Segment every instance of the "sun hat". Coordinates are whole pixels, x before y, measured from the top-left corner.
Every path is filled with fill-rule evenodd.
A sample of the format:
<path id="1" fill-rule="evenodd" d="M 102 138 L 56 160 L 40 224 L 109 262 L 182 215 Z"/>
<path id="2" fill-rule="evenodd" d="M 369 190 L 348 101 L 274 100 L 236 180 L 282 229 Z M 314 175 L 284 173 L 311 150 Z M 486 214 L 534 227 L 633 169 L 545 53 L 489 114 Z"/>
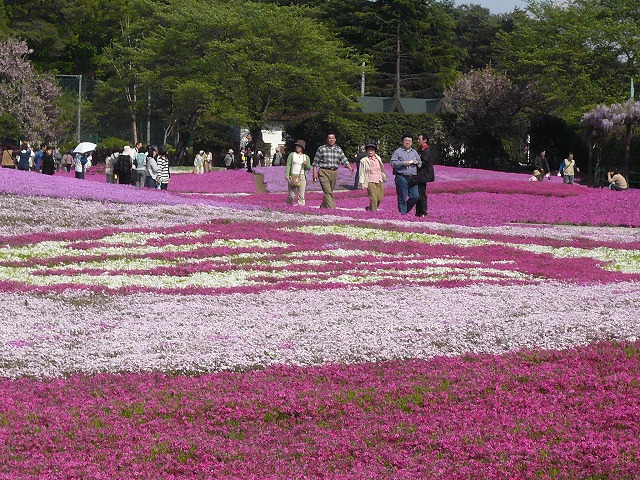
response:
<path id="1" fill-rule="evenodd" d="M 126 145 L 123 149 L 123 150 L 122 154 L 125 155 L 132 156 L 133 151 L 129 145 Z"/>
<path id="2" fill-rule="evenodd" d="M 300 146 L 304 151 L 306 148 L 306 142 L 304 140 L 300 139 L 296 141 L 295 146 Z"/>

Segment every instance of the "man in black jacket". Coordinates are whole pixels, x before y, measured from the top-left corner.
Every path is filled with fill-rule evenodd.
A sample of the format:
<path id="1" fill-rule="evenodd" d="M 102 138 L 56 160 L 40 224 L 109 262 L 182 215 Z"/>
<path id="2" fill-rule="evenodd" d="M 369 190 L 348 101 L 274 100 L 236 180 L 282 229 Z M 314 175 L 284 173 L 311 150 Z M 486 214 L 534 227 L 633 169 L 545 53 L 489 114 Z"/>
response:
<path id="1" fill-rule="evenodd" d="M 427 217 L 427 203 L 426 184 L 435 180 L 431 149 L 428 144 L 428 137 L 424 134 L 419 134 L 417 139 L 418 147 L 418 152 L 423 163 L 417 172 L 417 178 L 419 198 L 416 204 L 416 217 Z"/>
<path id="2" fill-rule="evenodd" d="M 538 181 L 543 181 L 546 174 L 547 177 L 550 173 L 550 169 L 548 161 L 546 157 L 546 150 L 543 148 L 534 160 L 534 165 L 535 169 L 539 171 L 540 174 L 537 177 Z"/>

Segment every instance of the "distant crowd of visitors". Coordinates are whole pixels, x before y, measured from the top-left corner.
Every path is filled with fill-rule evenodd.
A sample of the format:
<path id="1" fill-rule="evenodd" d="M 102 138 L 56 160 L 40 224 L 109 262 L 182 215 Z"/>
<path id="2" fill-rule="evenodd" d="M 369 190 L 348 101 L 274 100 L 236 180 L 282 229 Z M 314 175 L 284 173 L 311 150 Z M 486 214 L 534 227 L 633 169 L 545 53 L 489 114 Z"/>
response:
<path id="1" fill-rule="evenodd" d="M 256 144 L 251 133 L 248 133 L 240 143 L 239 155 L 236 155 L 233 149 L 229 149 L 225 154 L 222 161 L 226 169 L 246 169 L 249 173 L 253 173 L 253 168 L 260 166 L 265 167 L 278 166 L 282 165 L 285 153 L 285 149 L 284 145 L 278 146 L 273 156 L 266 155 L 260 150 L 256 150 Z M 204 173 L 211 170 L 213 166 L 213 157 L 210 150 L 201 150 L 195 155 L 194 162 L 194 173 Z"/>
<path id="2" fill-rule="evenodd" d="M 41 144 L 39 149 L 34 149 L 28 143 L 23 142 L 18 149 L 14 149 L 5 147 L 2 152 L 2 168 L 15 168 L 20 170 L 33 171 L 49 175 L 53 175 L 57 171 L 64 167 L 68 172 L 75 161 L 72 155 L 62 155 L 58 148 L 53 148 L 45 143 Z"/>
<path id="3" fill-rule="evenodd" d="M 156 188 L 166 190 L 170 179 L 168 152 L 165 146 L 158 147 L 151 145 L 145 148 L 142 143 L 138 143 L 135 147 L 125 146 L 123 150 L 108 151 L 105 158 L 105 167 L 106 183 L 130 184 L 141 187 Z M 28 143 L 22 143 L 19 149 L 4 148 L 2 154 L 2 167 L 41 173 L 47 175 L 52 175 L 56 172 L 62 170 L 69 172 L 73 169 L 76 178 L 84 180 L 86 170 L 93 165 L 93 151 L 83 152 L 75 152 L 71 150 L 63 154 L 57 149 L 43 142 L 38 150 L 33 149 Z"/>
<path id="4" fill-rule="evenodd" d="M 546 149 L 542 149 L 534 159 L 534 170 L 532 175 L 529 180 L 532 181 L 542 181 L 546 178 L 551 179 L 551 171 L 548 160 L 546 156 Z M 573 152 L 569 152 L 567 157 L 561 163 L 557 171 L 557 175 L 563 177 L 563 183 L 568 184 L 574 184 L 575 174 L 581 172 L 576 165 Z M 608 189 L 619 191 L 628 189 L 628 183 L 622 174 L 615 168 L 611 167 L 607 175 Z"/>
<path id="5" fill-rule="evenodd" d="M 304 206 L 306 201 L 307 172 L 312 171 L 312 182 L 319 182 L 324 197 L 319 208 L 332 209 L 336 207 L 334 192 L 336 186 L 338 169 L 341 165 L 355 174 L 354 188 L 366 189 L 370 200 L 366 210 L 376 212 L 383 200 L 386 175 L 383 162 L 375 143 L 369 143 L 362 147 L 362 151 L 351 163 L 337 142 L 335 133 L 328 133 L 325 144 L 317 149 L 312 161 L 306 150 L 306 142 L 300 139 L 295 142 L 293 151 L 285 158 L 285 146 L 279 146 L 273 156 L 267 158 L 257 149 L 250 133 L 241 141 L 240 156 L 236 158 L 233 149 L 229 149 L 223 158 L 224 166 L 228 169 L 246 168 L 249 173 L 257 166 L 273 166 L 286 165 L 285 176 L 288 186 L 287 204 Z M 402 137 L 401 144 L 392 154 L 389 161 L 392 166 L 396 191 L 398 211 L 403 215 L 410 213 L 415 206 L 415 216 L 422 217 L 427 216 L 427 184 L 435 180 L 432 155 L 426 134 L 417 135 L 417 149 L 413 149 L 413 135 L 406 134 Z M 139 187 L 167 189 L 171 177 L 167 147 L 151 145 L 146 147 L 140 141 L 134 147 L 126 146 L 120 151 L 108 151 L 105 158 L 106 183 L 130 184 Z M 57 149 L 43 142 L 37 151 L 27 143 L 22 143 L 19 149 L 4 148 L 2 154 L 2 167 L 33 171 L 48 175 L 64 169 L 68 172 L 73 168 L 76 178 L 83 179 L 86 171 L 92 164 L 92 152 L 76 153 L 72 150 L 63 154 Z M 563 177 L 564 184 L 573 184 L 575 176 L 579 171 L 573 153 L 569 152 L 558 168 L 557 175 Z M 535 157 L 532 181 L 541 181 L 552 176 L 545 148 Z M 194 173 L 198 174 L 213 171 L 213 156 L 210 150 L 200 150 L 194 157 Z M 609 189 L 619 191 L 628 189 L 628 183 L 620 172 L 612 168 L 607 175 Z"/>

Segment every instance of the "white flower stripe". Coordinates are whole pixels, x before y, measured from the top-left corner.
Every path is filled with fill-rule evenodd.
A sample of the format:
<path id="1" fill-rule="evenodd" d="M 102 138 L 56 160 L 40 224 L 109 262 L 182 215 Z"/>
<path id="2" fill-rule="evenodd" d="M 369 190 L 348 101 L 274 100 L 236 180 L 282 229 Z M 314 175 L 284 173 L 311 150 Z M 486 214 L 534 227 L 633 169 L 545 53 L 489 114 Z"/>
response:
<path id="1" fill-rule="evenodd" d="M 403 358 L 428 358 L 438 355 L 461 355 L 469 352 L 499 354 L 522 348 L 562 349 L 603 339 L 634 340 L 640 337 L 640 283 L 628 282 L 585 287 L 554 283 L 518 286 L 478 285 L 448 289 L 415 286 L 411 290 L 411 302 L 402 307 L 398 302 L 403 290 L 375 287 L 359 290 L 339 289 L 328 291 L 273 291 L 258 293 L 182 296 L 147 293 L 122 296 L 70 293 L 64 296 L 26 296 L 22 294 L 0 295 L 0 308 L 5 314 L 0 319 L 0 376 L 15 378 L 23 376 L 63 376 L 74 372 L 167 371 L 203 372 L 253 368 L 274 364 L 314 365 L 330 362 L 345 363 Z"/>

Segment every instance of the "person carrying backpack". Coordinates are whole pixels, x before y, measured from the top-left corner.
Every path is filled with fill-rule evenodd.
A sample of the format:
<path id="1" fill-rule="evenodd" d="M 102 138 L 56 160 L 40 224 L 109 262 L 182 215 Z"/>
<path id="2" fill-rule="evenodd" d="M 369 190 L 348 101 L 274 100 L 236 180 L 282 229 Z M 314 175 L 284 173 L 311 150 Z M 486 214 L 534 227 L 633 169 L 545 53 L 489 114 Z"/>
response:
<path id="1" fill-rule="evenodd" d="M 114 172 L 118 177 L 118 184 L 132 184 L 132 154 L 134 151 L 129 146 L 125 146 L 122 153 L 118 155 L 116 162 L 114 166 Z"/>
<path id="2" fill-rule="evenodd" d="M 133 172 L 132 184 L 139 187 L 144 187 L 145 185 L 147 173 L 147 152 L 144 151 L 142 143 L 136 143 L 135 154 L 133 161 L 134 170 Z"/>

